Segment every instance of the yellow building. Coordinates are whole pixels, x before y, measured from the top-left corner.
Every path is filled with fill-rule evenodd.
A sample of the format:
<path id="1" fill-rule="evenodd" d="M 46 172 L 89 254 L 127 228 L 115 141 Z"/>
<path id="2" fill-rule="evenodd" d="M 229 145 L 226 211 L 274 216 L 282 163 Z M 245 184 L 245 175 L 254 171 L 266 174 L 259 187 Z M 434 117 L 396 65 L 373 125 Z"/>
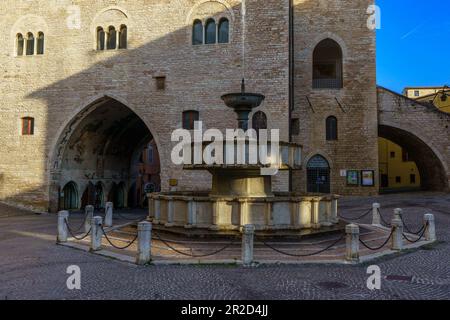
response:
<path id="1" fill-rule="evenodd" d="M 409 87 L 405 88 L 403 94 L 409 98 L 422 102 L 426 102 L 431 104 L 440 110 L 444 112 L 450 113 L 450 87 L 446 86 L 442 86 L 440 87 Z"/>

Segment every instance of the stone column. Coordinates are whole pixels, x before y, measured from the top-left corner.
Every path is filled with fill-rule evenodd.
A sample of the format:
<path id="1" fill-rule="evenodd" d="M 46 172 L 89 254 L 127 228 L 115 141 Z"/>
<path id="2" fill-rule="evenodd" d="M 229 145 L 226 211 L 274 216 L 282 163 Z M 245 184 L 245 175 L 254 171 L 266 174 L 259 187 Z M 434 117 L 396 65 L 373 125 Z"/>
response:
<path id="1" fill-rule="evenodd" d="M 150 221 L 154 221 L 155 215 L 155 201 L 151 195 L 149 198 L 148 196 L 148 206 L 149 210 L 148 219 Z"/>
<path id="2" fill-rule="evenodd" d="M 312 224 L 312 203 L 310 199 L 308 198 L 302 198 L 299 204 L 299 224 L 300 224 L 302 228 L 310 228 Z"/>
<path id="3" fill-rule="evenodd" d="M 111 202 L 107 202 L 105 205 L 105 226 L 108 227 L 112 227 L 113 225 L 113 203 Z"/>
<path id="4" fill-rule="evenodd" d="M 91 244 L 90 251 L 98 251 L 102 249 L 102 239 L 103 233 L 101 227 L 103 220 L 102 222 L 102 217 L 97 216 L 92 218 L 91 223 L 91 228 L 92 226 L 91 233 Z"/>
<path id="5" fill-rule="evenodd" d="M 400 219 L 401 221 L 402 217 L 402 213 L 404 211 L 400 208 L 397 208 L 395 209 L 394 210 L 394 217 L 392 218 L 396 219 Z"/>
<path id="6" fill-rule="evenodd" d="M 397 250 L 399 251 L 403 249 L 403 225 L 402 220 L 394 218 L 391 223 L 391 225 L 393 229 L 392 241 L 391 248 L 393 250 Z"/>
<path id="7" fill-rule="evenodd" d="M 94 207 L 91 205 L 89 205 L 85 207 L 85 233 L 88 233 L 91 228 L 91 222 L 93 218 L 94 211 Z"/>
<path id="8" fill-rule="evenodd" d="M 325 213 L 324 211 L 325 222 L 324 220 L 321 224 L 323 226 L 328 226 L 326 227 L 332 226 L 331 217 L 331 199 L 324 199 L 320 201 L 322 202 L 323 204 Z M 320 207 L 320 202 L 319 203 L 319 209 Z"/>
<path id="9" fill-rule="evenodd" d="M 173 227 L 174 225 L 174 200 L 172 199 L 168 199 L 168 208 L 167 219 L 167 223 L 164 225 L 167 227 Z"/>
<path id="10" fill-rule="evenodd" d="M 221 207 L 221 201 L 217 199 L 213 199 L 212 208 L 212 223 L 209 229 L 212 230 L 219 230 L 219 218 Z"/>
<path id="11" fill-rule="evenodd" d="M 153 223 L 158 224 L 160 223 L 161 215 L 161 200 L 159 199 L 155 199 L 154 202 L 155 206 L 154 207 L 154 218 Z"/>
<path id="12" fill-rule="evenodd" d="M 320 229 L 321 225 L 320 223 L 320 219 L 319 200 L 317 199 L 312 199 L 311 202 L 311 227 L 314 229 Z"/>
<path id="13" fill-rule="evenodd" d="M 379 203 L 373 203 L 372 206 L 372 225 L 379 226 L 381 226 L 381 222 L 380 211 L 379 212 L 380 207 L 381 207 Z"/>
<path id="14" fill-rule="evenodd" d="M 346 261 L 356 263 L 354 262 L 359 262 L 359 239 L 360 233 L 359 226 L 355 224 L 350 224 L 346 226 Z"/>
<path id="15" fill-rule="evenodd" d="M 335 224 L 339 222 L 338 213 L 338 198 L 334 196 L 331 201 L 331 222 Z"/>
<path id="16" fill-rule="evenodd" d="M 437 240 L 435 228 L 435 218 L 433 214 L 429 213 L 424 215 L 425 238 L 428 241 L 435 241 Z"/>
<path id="17" fill-rule="evenodd" d="M 267 229 L 271 229 L 272 228 L 274 224 L 272 212 L 272 202 L 268 201 L 266 203 L 265 209 L 266 221 L 266 225 Z"/>
<path id="18" fill-rule="evenodd" d="M 63 243 L 67 242 L 68 234 L 67 222 L 69 217 L 69 212 L 67 211 L 60 211 L 58 214 L 58 228 L 57 243 Z"/>
<path id="19" fill-rule="evenodd" d="M 187 223 L 185 227 L 186 228 L 193 228 L 196 226 L 197 216 L 196 217 L 197 209 L 197 202 L 192 199 L 189 199 L 188 206 L 188 212 Z"/>
<path id="20" fill-rule="evenodd" d="M 252 265 L 253 261 L 254 236 L 255 231 L 255 227 L 252 225 L 246 225 L 243 227 L 242 242 L 242 262 L 245 267 L 248 267 Z"/>
<path id="21" fill-rule="evenodd" d="M 148 222 L 140 222 L 138 225 L 138 246 L 137 251 L 136 264 L 141 265 L 148 264 L 151 260 L 151 238 L 152 224 Z"/>
<path id="22" fill-rule="evenodd" d="M 248 202 L 244 200 L 238 200 L 239 202 L 240 220 L 240 222 L 241 226 L 245 226 L 247 224 L 248 220 Z"/>

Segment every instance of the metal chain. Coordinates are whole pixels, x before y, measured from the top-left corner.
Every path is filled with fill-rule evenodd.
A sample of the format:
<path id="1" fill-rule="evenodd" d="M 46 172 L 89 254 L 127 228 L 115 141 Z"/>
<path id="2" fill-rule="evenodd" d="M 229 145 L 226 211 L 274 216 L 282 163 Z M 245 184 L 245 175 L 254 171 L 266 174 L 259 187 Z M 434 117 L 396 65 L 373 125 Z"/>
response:
<path id="1" fill-rule="evenodd" d="M 138 233 L 133 240 L 129 242 L 126 246 L 122 247 L 121 247 L 114 245 L 107 235 L 103 227 L 104 226 L 100 224 L 99 227 L 101 228 L 103 235 L 104 233 L 105 238 L 109 244 L 113 247 L 117 249 L 122 250 L 129 248 L 138 238 Z M 124 240 L 117 240 L 120 241 L 126 241 Z"/>
<path id="2" fill-rule="evenodd" d="M 317 255 L 326 251 L 330 249 L 342 240 L 344 239 L 345 235 L 346 234 L 342 234 L 342 236 L 330 245 L 327 247 L 319 251 L 313 253 L 307 254 L 294 254 L 283 251 L 273 247 L 266 242 L 265 241 L 261 241 L 263 244 L 274 251 L 287 256 L 296 257 L 305 257 Z"/>
<path id="3" fill-rule="evenodd" d="M 423 237 L 424 236 L 426 231 L 428 227 L 428 221 L 426 225 L 422 227 L 423 231 L 421 232 L 420 237 L 417 233 L 417 236 L 419 236 L 419 238 L 415 240 L 411 240 L 407 237 L 405 233 L 403 233 L 403 237 L 409 242 L 412 243 L 416 243 L 420 241 Z"/>
<path id="4" fill-rule="evenodd" d="M 425 225 L 422 225 L 422 226 L 419 231 L 415 232 L 412 232 L 409 228 L 405 223 L 403 217 L 403 215 L 400 215 L 401 220 L 405 229 L 408 233 L 417 235 L 421 233 L 422 233 L 423 229 L 424 231 Z"/>
<path id="5" fill-rule="evenodd" d="M 375 251 L 376 251 L 384 247 L 389 241 L 393 235 L 394 231 L 393 227 L 389 236 L 386 240 L 381 246 L 374 248 L 369 246 L 361 239 L 359 239 L 359 242 L 365 247 L 370 250 Z"/>
<path id="6" fill-rule="evenodd" d="M 380 209 L 378 207 L 377 210 L 379 214 L 381 220 L 387 227 L 391 227 L 391 224 L 386 221 L 381 213 Z"/>
<path id="7" fill-rule="evenodd" d="M 87 219 L 87 215 L 88 217 L 87 211 L 85 214 L 82 222 L 78 228 L 73 230 L 75 232 L 76 232 L 80 231 L 85 224 L 85 223 Z"/>
<path id="8" fill-rule="evenodd" d="M 355 218 L 345 217 L 340 214 L 338 214 L 339 216 L 340 217 L 344 219 L 345 220 L 354 221 L 359 220 L 363 218 L 369 214 L 372 210 L 373 209 L 369 209 L 369 210 L 360 216 Z"/>
<path id="9" fill-rule="evenodd" d="M 170 249 L 179 254 L 195 258 L 201 258 L 215 255 L 222 252 L 227 249 L 232 245 L 234 244 L 235 240 L 233 240 L 222 248 L 212 253 L 202 255 L 198 255 L 186 253 L 179 250 L 175 248 L 171 245 L 168 243 L 171 241 L 162 239 L 158 233 L 154 232 L 156 236 L 156 240 L 159 240 L 164 244 Z M 192 248 L 188 248 L 191 250 L 192 252 Z"/>
<path id="10" fill-rule="evenodd" d="M 122 215 L 121 213 L 117 212 L 115 213 L 121 218 L 125 220 L 132 221 L 136 221 L 136 222 L 145 220 L 146 218 L 143 219 L 139 218 L 138 219 L 134 218 L 129 218 Z"/>
<path id="11" fill-rule="evenodd" d="M 86 234 L 81 237 L 78 237 L 74 235 L 74 233 L 70 227 L 68 223 L 67 219 L 64 219 L 65 223 L 70 234 L 73 238 L 79 241 L 84 240 L 91 232 L 92 228 L 92 226 Z"/>

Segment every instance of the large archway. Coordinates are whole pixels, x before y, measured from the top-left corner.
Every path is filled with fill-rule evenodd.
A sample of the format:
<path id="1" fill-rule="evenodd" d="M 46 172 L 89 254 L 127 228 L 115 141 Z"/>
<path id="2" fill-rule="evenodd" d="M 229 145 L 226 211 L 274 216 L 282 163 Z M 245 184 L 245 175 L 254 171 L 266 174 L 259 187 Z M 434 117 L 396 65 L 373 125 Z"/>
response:
<path id="1" fill-rule="evenodd" d="M 421 183 L 421 190 L 440 191 L 448 190 L 448 182 L 446 172 L 442 163 L 438 156 L 430 146 L 429 146 L 417 136 L 407 131 L 395 127 L 384 125 L 379 125 L 379 137 L 389 140 L 400 146 L 406 150 L 411 160 L 415 162 L 420 173 Z"/>
<path id="2" fill-rule="evenodd" d="M 53 182 L 59 189 L 65 185 L 64 181 L 73 181 L 80 187 L 81 195 L 78 201 L 80 209 L 89 204 L 94 205 L 98 208 L 102 208 L 109 197 L 109 190 L 115 186 L 119 187 L 113 198 L 119 202 L 119 207 L 124 206 L 125 200 L 123 193 L 126 187 L 136 183 L 137 177 L 136 172 L 143 174 L 159 175 L 160 170 L 154 170 L 150 173 L 140 169 L 145 168 L 146 164 L 142 162 L 143 157 L 136 156 L 145 151 L 149 143 L 154 143 L 153 135 L 140 117 L 124 104 L 114 99 L 105 97 L 89 106 L 85 109 L 68 125 L 56 147 L 55 156 L 53 163 Z M 143 195 L 132 195 L 137 198 Z M 56 196 L 61 197 L 61 193 Z"/>

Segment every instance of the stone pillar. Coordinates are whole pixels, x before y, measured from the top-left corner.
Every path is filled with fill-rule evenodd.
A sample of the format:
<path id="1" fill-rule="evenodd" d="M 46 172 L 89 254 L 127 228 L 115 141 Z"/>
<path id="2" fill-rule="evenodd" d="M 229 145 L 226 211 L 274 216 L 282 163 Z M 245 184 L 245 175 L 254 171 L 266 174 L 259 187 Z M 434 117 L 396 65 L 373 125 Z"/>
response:
<path id="1" fill-rule="evenodd" d="M 430 213 L 431 214 L 425 214 L 424 217 L 425 237 L 426 240 L 429 241 L 435 241 L 437 240 L 435 228 L 435 219 L 434 215 Z"/>
<path id="2" fill-rule="evenodd" d="M 339 222 L 338 213 L 338 198 L 334 196 L 331 201 L 331 222 L 333 223 L 337 223 Z"/>
<path id="3" fill-rule="evenodd" d="M 154 221 L 155 215 L 155 201 L 152 196 L 149 196 L 148 199 L 148 205 L 149 211 L 148 220 L 150 221 Z"/>
<path id="4" fill-rule="evenodd" d="M 255 227 L 252 225 L 246 225 L 243 227 L 242 242 L 242 262 L 244 266 L 248 267 L 252 265 L 253 261 L 254 236 L 255 231 Z"/>
<path id="5" fill-rule="evenodd" d="M 94 206 L 90 205 L 87 205 L 85 208 L 85 233 L 87 233 L 90 231 L 91 227 L 91 222 L 93 218 L 94 210 Z"/>
<path id="6" fill-rule="evenodd" d="M 359 262 L 359 239 L 360 233 L 359 226 L 355 224 L 350 224 L 346 226 L 346 261 L 351 262 Z"/>
<path id="7" fill-rule="evenodd" d="M 197 215 L 196 217 L 197 209 L 197 202 L 192 199 L 189 199 L 188 206 L 188 212 L 187 223 L 185 227 L 186 228 L 192 228 L 196 226 L 197 222 Z"/>
<path id="8" fill-rule="evenodd" d="M 145 265 L 151 261 L 151 240 L 152 224 L 148 222 L 140 222 L 138 225 L 138 242 L 137 251 L 136 264 L 141 265 Z"/>
<path id="9" fill-rule="evenodd" d="M 90 251 L 98 251 L 102 249 L 102 239 L 103 233 L 101 227 L 103 220 L 102 222 L 102 217 L 97 216 L 92 218 L 91 223 L 91 228 L 92 226 L 91 233 L 91 244 Z"/>
<path id="10" fill-rule="evenodd" d="M 219 218 L 221 207 L 221 201 L 216 199 L 213 199 L 212 208 L 212 223 L 209 229 L 212 230 L 219 230 Z"/>
<path id="11" fill-rule="evenodd" d="M 332 206 L 331 208 L 332 202 L 331 204 L 331 199 L 323 199 L 321 201 L 324 207 L 324 213 L 325 221 L 324 221 L 320 224 L 323 226 L 328 226 L 326 227 L 332 226 L 331 217 L 331 212 Z M 320 202 L 319 204 L 319 209 L 320 207 Z"/>
<path id="12" fill-rule="evenodd" d="M 398 219 L 394 218 L 391 223 L 391 225 L 393 229 L 392 242 L 391 249 L 393 250 L 397 250 L 399 251 L 403 249 L 403 224 L 401 219 Z"/>
<path id="13" fill-rule="evenodd" d="M 308 198 L 302 198 L 299 204 L 299 224 L 300 224 L 302 228 L 310 228 L 312 224 L 312 203 L 310 199 Z"/>
<path id="14" fill-rule="evenodd" d="M 240 221 L 240 225 L 243 226 L 244 226 L 247 224 L 248 220 L 248 213 L 249 215 L 248 205 L 247 201 L 243 200 L 239 200 Z"/>
<path id="15" fill-rule="evenodd" d="M 67 222 L 69 217 L 69 212 L 67 211 L 60 211 L 58 214 L 58 228 L 57 243 L 63 243 L 67 242 L 68 234 Z"/>
<path id="16" fill-rule="evenodd" d="M 379 226 L 381 226 L 381 222 L 380 211 L 379 212 L 380 207 L 381 207 L 379 203 L 373 203 L 372 206 L 372 225 Z"/>
<path id="17" fill-rule="evenodd" d="M 274 224 L 272 212 L 272 202 L 268 201 L 267 200 L 265 208 L 266 222 L 267 229 L 270 229 Z"/>
<path id="18" fill-rule="evenodd" d="M 174 225 L 174 200 L 172 199 L 168 199 L 168 204 L 167 223 L 164 225 L 167 227 L 173 227 Z"/>
<path id="19" fill-rule="evenodd" d="M 112 227 L 113 225 L 113 203 L 111 202 L 107 202 L 105 205 L 105 226 L 108 227 Z"/>
<path id="20" fill-rule="evenodd" d="M 400 208 L 396 208 L 395 210 L 394 208 L 394 217 L 392 218 L 402 220 L 402 211 L 404 211 Z"/>
<path id="21" fill-rule="evenodd" d="M 320 229 L 321 226 L 320 221 L 320 214 L 319 205 L 320 203 L 318 199 L 312 199 L 311 202 L 311 227 L 314 229 Z"/>
<path id="22" fill-rule="evenodd" d="M 154 207 L 154 218 L 153 223 L 158 224 L 160 223 L 161 215 L 161 200 L 159 199 L 155 199 L 154 202 L 155 206 Z"/>

